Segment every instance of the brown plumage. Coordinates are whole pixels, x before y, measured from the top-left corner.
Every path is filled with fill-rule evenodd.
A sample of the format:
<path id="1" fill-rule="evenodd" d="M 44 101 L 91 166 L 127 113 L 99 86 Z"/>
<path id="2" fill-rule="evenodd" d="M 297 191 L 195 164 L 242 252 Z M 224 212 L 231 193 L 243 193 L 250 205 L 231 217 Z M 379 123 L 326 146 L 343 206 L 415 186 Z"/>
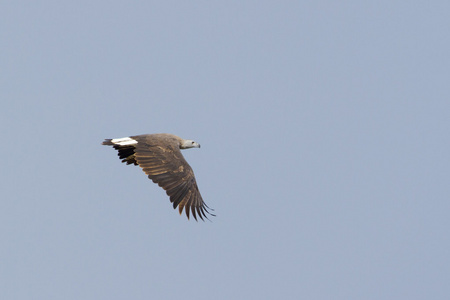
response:
<path id="1" fill-rule="evenodd" d="M 177 136 L 170 134 L 146 134 L 117 139 L 107 139 L 101 144 L 113 146 L 118 152 L 119 158 L 127 164 L 139 165 L 152 181 L 164 189 L 172 202 L 174 209 L 178 206 L 180 215 L 184 209 L 189 220 L 190 211 L 196 221 L 198 215 L 203 221 L 203 217 L 207 218 L 207 214 L 213 215 L 208 210 L 209 207 L 205 204 L 199 191 L 193 171 L 181 153 L 180 149 L 194 148 L 195 147 L 200 148 L 199 144 L 191 140 L 184 140 Z"/>

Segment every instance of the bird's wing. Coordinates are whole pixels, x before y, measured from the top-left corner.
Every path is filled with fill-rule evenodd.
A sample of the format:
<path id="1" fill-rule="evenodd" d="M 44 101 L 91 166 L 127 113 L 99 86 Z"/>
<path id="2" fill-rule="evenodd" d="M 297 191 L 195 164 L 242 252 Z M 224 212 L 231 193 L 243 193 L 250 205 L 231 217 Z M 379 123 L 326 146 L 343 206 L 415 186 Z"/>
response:
<path id="1" fill-rule="evenodd" d="M 204 202 L 199 191 L 193 171 L 181 153 L 179 147 L 176 143 L 170 144 L 155 143 L 148 139 L 138 139 L 135 151 L 135 159 L 139 165 L 152 181 L 164 189 L 172 202 L 174 208 L 179 207 L 179 213 L 181 214 L 184 207 L 188 219 L 191 211 L 196 221 L 198 215 L 203 221 L 203 217 L 207 218 L 207 214 L 213 215 L 208 211 L 208 207 Z"/>

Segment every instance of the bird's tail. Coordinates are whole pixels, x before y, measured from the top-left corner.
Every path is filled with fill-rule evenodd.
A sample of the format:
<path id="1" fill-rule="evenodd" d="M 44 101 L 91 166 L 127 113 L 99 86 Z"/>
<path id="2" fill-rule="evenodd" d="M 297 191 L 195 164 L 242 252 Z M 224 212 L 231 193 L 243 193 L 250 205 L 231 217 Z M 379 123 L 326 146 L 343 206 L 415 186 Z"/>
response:
<path id="1" fill-rule="evenodd" d="M 112 139 L 105 139 L 102 143 L 102 145 L 114 145 L 114 142 L 113 144 Z"/>

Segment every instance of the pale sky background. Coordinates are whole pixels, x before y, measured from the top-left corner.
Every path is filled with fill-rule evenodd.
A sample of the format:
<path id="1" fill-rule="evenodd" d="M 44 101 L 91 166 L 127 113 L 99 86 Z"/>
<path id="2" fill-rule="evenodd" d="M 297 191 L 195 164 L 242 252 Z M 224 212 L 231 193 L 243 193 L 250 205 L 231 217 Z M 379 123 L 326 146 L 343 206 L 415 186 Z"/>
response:
<path id="1" fill-rule="evenodd" d="M 0 8 L 1 59 L 0 64 L 1 131 L 0 299 L 315 299 L 450 299 L 450 142 L 450 1 L 391 1 L 1 1 Z M 199 142 L 203 147 L 182 152 L 193 168 L 204 200 L 218 215 L 209 222 L 189 221 L 174 211 L 164 191 L 150 181 L 138 167 L 123 165 L 111 147 L 100 146 L 103 139 L 166 131 Z"/>

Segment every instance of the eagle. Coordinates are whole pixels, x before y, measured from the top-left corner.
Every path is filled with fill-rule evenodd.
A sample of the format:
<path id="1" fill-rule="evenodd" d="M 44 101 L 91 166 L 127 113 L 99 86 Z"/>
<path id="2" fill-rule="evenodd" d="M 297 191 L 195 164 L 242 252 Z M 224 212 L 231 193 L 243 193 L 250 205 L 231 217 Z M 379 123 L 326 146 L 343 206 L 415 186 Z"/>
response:
<path id="1" fill-rule="evenodd" d="M 207 215 L 216 216 L 208 211 L 209 208 L 203 200 L 197 185 L 193 170 L 182 155 L 181 149 L 200 148 L 200 144 L 192 140 L 186 140 L 172 134 L 162 133 L 157 134 L 146 134 L 114 139 L 105 139 L 102 145 L 106 145 L 111 146 L 118 151 L 118 155 L 121 160 L 128 165 L 132 164 L 140 166 L 148 177 L 150 179 L 164 189 L 169 197 L 174 209 L 178 207 L 180 216 L 184 208 L 188 220 L 191 212 L 197 222 L 197 214 L 204 222 L 204 217 L 208 219 Z"/>

